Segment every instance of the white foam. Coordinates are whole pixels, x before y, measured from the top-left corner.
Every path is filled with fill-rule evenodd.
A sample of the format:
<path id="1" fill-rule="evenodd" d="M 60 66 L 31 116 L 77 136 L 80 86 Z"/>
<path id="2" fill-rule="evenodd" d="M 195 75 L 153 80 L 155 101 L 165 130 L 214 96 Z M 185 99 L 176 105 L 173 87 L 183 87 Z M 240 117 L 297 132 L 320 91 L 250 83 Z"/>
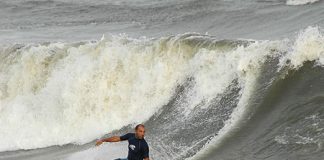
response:
<path id="1" fill-rule="evenodd" d="M 126 158 L 127 156 L 128 151 L 127 142 L 122 142 L 118 143 L 105 143 L 97 147 L 93 147 L 86 150 L 74 153 L 71 155 L 65 158 L 67 160 L 103 160 L 101 159 L 109 160 L 113 160 L 119 158 Z"/>
<path id="2" fill-rule="evenodd" d="M 241 51 L 245 47 L 234 48 L 230 51 L 201 48 L 197 49 L 186 42 L 192 38 L 201 38 L 197 36 L 190 36 L 183 42 L 184 38 L 180 35 L 169 40 L 163 39 L 153 41 L 149 39 L 131 39 L 124 36 L 111 37 L 95 43 L 87 43 L 76 47 L 72 44 L 52 43 L 48 45 L 43 45 L 21 48 L 22 54 L 10 53 L 15 63 L 9 63 L 1 62 L 4 68 L 1 72 L 1 85 L 0 136 L 5 138 L 0 143 L 0 150 L 29 149 L 72 143 L 82 144 L 90 141 L 108 132 L 129 124 L 145 121 L 173 96 L 175 87 L 180 84 L 188 77 L 194 77 L 196 82 L 194 91 L 184 108 L 184 113 L 190 113 L 193 108 L 203 100 L 209 100 L 222 93 L 231 82 L 239 75 L 237 68 L 249 70 L 247 63 L 257 63 L 253 61 L 245 63 L 246 53 Z"/>
<path id="3" fill-rule="evenodd" d="M 300 5 L 311 4 L 319 1 L 321 0 L 287 0 L 286 3 L 288 5 Z"/>
<path id="4" fill-rule="evenodd" d="M 290 65 L 295 68 L 298 68 L 302 66 L 304 62 L 311 61 L 316 61 L 319 65 L 324 65 L 324 37 L 319 27 L 313 27 L 309 26 L 305 30 L 301 31 L 295 41 L 287 55 L 281 59 L 281 62 L 280 62 L 282 66 L 287 65 L 288 60 L 289 61 L 288 65 Z"/>
<path id="5" fill-rule="evenodd" d="M 165 104 L 173 94 L 174 88 L 184 75 L 182 69 L 187 61 L 171 50 L 166 50 L 159 48 L 159 42 L 154 43 L 148 40 L 132 40 L 125 37 L 111 37 L 111 39 L 103 40 L 96 43 L 89 43 L 75 47 L 71 44 L 54 43 L 47 46 L 43 45 L 21 48 L 21 54 L 9 53 L 13 60 L 12 64 L 2 61 L 0 84 L 1 95 L 0 100 L 0 135 L 3 139 L 0 143 L 0 150 L 29 149 L 71 143 L 83 144 L 101 136 L 106 133 L 126 125 L 144 121 L 150 117 L 157 109 Z"/>

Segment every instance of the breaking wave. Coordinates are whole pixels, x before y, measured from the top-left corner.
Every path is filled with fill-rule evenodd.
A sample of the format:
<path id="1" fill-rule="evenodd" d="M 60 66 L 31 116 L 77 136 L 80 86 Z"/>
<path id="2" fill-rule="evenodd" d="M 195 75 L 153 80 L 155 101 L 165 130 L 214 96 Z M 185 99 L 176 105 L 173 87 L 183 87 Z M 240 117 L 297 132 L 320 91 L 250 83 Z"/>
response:
<path id="1" fill-rule="evenodd" d="M 131 129 L 135 123 L 144 122 L 148 129 L 147 137 L 155 159 L 213 159 L 217 157 L 240 156 L 244 158 L 244 154 L 225 154 L 231 150 L 240 149 L 241 145 L 256 145 L 264 141 L 271 143 L 260 147 L 265 151 L 271 150 L 275 145 L 314 144 L 317 151 L 321 149 L 321 139 L 324 135 L 323 124 L 323 108 L 317 106 L 316 111 L 303 108 L 303 104 L 322 102 L 321 91 L 317 90 L 318 95 L 308 94 L 298 100 L 298 104 L 302 111 L 309 111 L 304 115 L 286 101 L 279 101 L 276 96 L 282 94 L 288 97 L 297 97 L 299 92 L 306 92 L 298 87 L 291 89 L 297 93 L 285 93 L 287 85 L 296 83 L 298 74 L 307 74 L 308 80 L 302 81 L 306 86 L 317 83 L 310 82 L 314 76 L 322 77 L 324 58 L 324 37 L 319 27 L 307 27 L 294 39 L 272 40 L 220 40 L 213 36 L 190 33 L 154 39 L 144 38 L 134 39 L 125 35 L 111 36 L 97 41 L 73 43 L 61 43 L 21 44 L 2 46 L 0 52 L 0 135 L 3 139 L 0 143 L 0 151 L 41 148 L 56 145 L 74 144 L 82 145 L 108 133 L 112 134 Z M 282 117 L 273 116 L 268 120 L 271 113 L 288 110 L 287 117 L 299 119 L 293 122 L 284 121 Z M 307 131 L 307 124 L 314 124 L 313 131 Z M 256 131 L 242 140 L 247 131 Z M 249 125 L 264 122 L 263 127 Z M 264 127 L 272 132 L 263 132 Z M 273 102 L 276 107 L 268 106 Z M 224 155 L 217 152 L 224 150 Z M 298 150 L 291 146 L 292 151 Z M 263 138 L 252 136 L 259 136 L 263 134 Z M 233 140 L 237 139 L 235 147 Z M 265 153 L 258 150 L 260 155 Z"/>

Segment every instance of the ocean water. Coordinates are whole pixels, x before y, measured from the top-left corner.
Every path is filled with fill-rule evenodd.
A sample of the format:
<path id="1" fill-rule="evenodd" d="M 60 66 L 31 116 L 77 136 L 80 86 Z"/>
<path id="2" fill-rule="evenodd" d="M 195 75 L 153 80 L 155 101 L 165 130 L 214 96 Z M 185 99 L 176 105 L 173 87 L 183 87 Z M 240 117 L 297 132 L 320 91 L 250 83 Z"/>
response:
<path id="1" fill-rule="evenodd" d="M 110 160 L 127 156 L 127 143 L 106 143 L 99 147 L 94 147 L 95 141 L 100 138 L 132 132 L 136 123 L 144 123 L 147 132 L 145 137 L 150 147 L 150 157 L 154 160 L 320 160 L 324 158 L 324 1 L 318 0 L 109 0 L 0 0 L 0 160 Z"/>

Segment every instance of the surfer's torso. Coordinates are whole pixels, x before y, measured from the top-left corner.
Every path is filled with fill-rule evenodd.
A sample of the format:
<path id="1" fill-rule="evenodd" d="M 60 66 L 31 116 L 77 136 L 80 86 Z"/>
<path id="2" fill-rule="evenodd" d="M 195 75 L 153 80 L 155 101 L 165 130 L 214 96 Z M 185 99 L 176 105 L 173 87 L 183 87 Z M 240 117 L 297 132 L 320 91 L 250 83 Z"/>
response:
<path id="1" fill-rule="evenodd" d="M 128 133 L 120 137 L 121 140 L 128 140 L 129 145 L 128 146 L 128 155 L 127 159 L 130 160 L 142 160 L 147 157 L 149 157 L 149 148 L 147 143 L 144 138 L 142 139 L 138 139 L 135 137 L 135 133 Z"/>

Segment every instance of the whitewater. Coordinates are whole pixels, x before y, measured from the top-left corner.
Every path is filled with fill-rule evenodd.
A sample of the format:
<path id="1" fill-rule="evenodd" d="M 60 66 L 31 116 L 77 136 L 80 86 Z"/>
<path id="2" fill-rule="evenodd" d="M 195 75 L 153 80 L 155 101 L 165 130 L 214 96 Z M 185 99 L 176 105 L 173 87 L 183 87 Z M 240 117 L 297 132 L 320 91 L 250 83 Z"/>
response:
<path id="1" fill-rule="evenodd" d="M 323 146 L 324 130 L 324 30 L 324 3 L 319 0 L 298 0 L 244 1 L 180 0 L 174 1 L 122 0 L 118 1 L 26 0 L 0 1 L 0 44 L 0 159 L 7 160 L 30 159 L 77 160 L 110 160 L 127 156 L 127 142 L 105 144 L 100 147 L 94 147 L 94 142 L 100 138 L 132 132 L 136 123 L 143 123 L 146 127 L 147 133 L 145 137 L 150 147 L 150 157 L 154 160 L 269 160 L 295 159 L 320 160 L 324 158 Z"/>

